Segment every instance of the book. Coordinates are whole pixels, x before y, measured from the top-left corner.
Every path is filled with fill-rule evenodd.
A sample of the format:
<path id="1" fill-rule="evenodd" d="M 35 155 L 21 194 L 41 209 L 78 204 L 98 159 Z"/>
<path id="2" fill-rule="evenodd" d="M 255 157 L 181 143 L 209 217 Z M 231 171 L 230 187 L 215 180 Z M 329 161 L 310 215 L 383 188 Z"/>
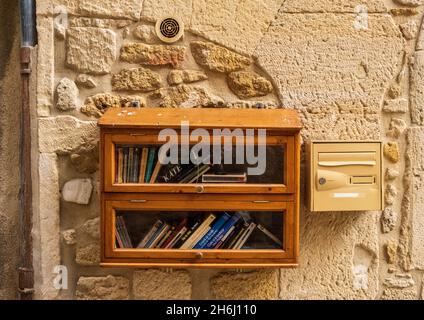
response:
<path id="1" fill-rule="evenodd" d="M 202 177 L 202 182 L 205 183 L 246 183 L 247 181 L 247 176 L 246 172 L 241 174 L 204 174 Z"/>
<path id="2" fill-rule="evenodd" d="M 162 166 L 162 164 L 160 160 L 158 158 L 158 160 L 154 168 L 150 181 L 150 183 L 155 183 L 157 179 L 159 172 Z"/>
<path id="3" fill-rule="evenodd" d="M 125 223 L 124 219 L 122 216 L 118 216 L 116 219 L 116 225 L 118 229 L 118 233 L 120 234 L 120 239 L 121 237 L 124 247 L 125 248 L 132 248 L 133 246 L 127 229 Z"/>
<path id="4" fill-rule="evenodd" d="M 169 243 L 167 247 L 168 249 L 175 248 L 175 245 L 180 239 L 187 230 L 187 228 L 185 225 L 176 235 L 173 240 Z"/>
<path id="5" fill-rule="evenodd" d="M 198 179 L 205 173 L 210 170 L 210 165 L 206 165 L 208 164 L 204 165 L 200 166 L 202 167 L 197 167 L 193 169 L 191 173 L 190 173 L 185 177 L 180 180 L 179 183 L 192 183 L 196 181 Z"/>
<path id="6" fill-rule="evenodd" d="M 140 183 L 144 183 L 145 181 L 145 176 L 147 163 L 149 151 L 149 148 L 144 147 L 141 152 L 140 163 L 139 175 L 138 182 Z"/>
<path id="7" fill-rule="evenodd" d="M 156 152 L 156 148 L 152 147 L 153 148 L 149 148 L 149 153 L 146 168 L 145 179 L 145 183 L 149 183 L 153 172 L 155 162 Z"/>
<path id="8" fill-rule="evenodd" d="M 163 223 L 161 220 L 157 220 L 155 223 L 148 232 L 139 243 L 137 247 L 138 248 L 144 248 L 144 247 L 147 243 L 149 240 L 158 229 Z"/>
<path id="9" fill-rule="evenodd" d="M 169 224 L 165 223 L 161 229 L 161 230 L 156 237 L 149 246 L 149 248 L 156 248 L 159 243 L 166 234 L 171 227 Z"/>
<path id="10" fill-rule="evenodd" d="M 132 179 L 134 167 L 134 147 L 129 147 L 128 150 L 128 158 L 127 175 L 127 182 L 129 183 L 133 182 Z"/>
<path id="11" fill-rule="evenodd" d="M 124 153 L 123 160 L 123 183 L 127 183 L 127 179 L 128 165 L 128 148 L 123 148 L 123 155 Z"/>
<path id="12" fill-rule="evenodd" d="M 171 226 L 171 227 L 165 235 L 157 245 L 156 247 L 158 248 L 162 248 L 163 245 L 174 231 L 175 230 L 175 226 Z"/>
<path id="13" fill-rule="evenodd" d="M 207 227 L 203 230 L 202 230 L 198 236 L 194 241 L 192 245 L 190 245 L 189 249 L 193 249 L 204 236 L 210 231 L 212 227 L 210 226 Z"/>
<path id="14" fill-rule="evenodd" d="M 246 222 L 243 222 L 238 229 L 237 232 L 226 245 L 225 248 L 228 249 L 233 249 L 235 245 L 243 235 L 249 226 L 250 225 Z"/>
<path id="15" fill-rule="evenodd" d="M 234 227 L 233 225 L 215 246 L 214 249 L 219 249 L 227 239 L 232 234 L 236 227 L 236 225 L 234 225 Z"/>
<path id="16" fill-rule="evenodd" d="M 124 248 L 124 243 L 121 237 L 120 231 L 117 224 L 115 226 L 115 233 L 117 248 Z"/>
<path id="17" fill-rule="evenodd" d="M 256 227 L 256 223 L 252 222 L 251 222 L 249 226 L 246 230 L 243 235 L 235 245 L 233 249 L 241 249 L 247 241 L 252 233 Z"/>
<path id="18" fill-rule="evenodd" d="M 175 245 L 176 248 L 180 248 L 184 243 L 199 226 L 200 226 L 201 222 L 202 221 L 198 220 L 194 222 L 182 236 Z"/>
<path id="19" fill-rule="evenodd" d="M 237 213 L 232 216 L 229 219 L 223 226 L 211 239 L 206 245 L 205 247 L 206 249 L 210 249 L 215 248 L 215 247 L 228 231 L 231 228 L 238 222 L 241 217 L 238 213 Z"/>
<path id="20" fill-rule="evenodd" d="M 148 240 L 144 247 L 145 248 L 149 248 L 152 242 L 154 241 L 161 231 L 165 224 L 162 220 L 161 222 L 162 222 L 158 228 L 152 235 Z"/>
<path id="21" fill-rule="evenodd" d="M 258 224 L 257 227 L 258 231 L 259 230 L 267 236 L 277 244 L 281 247 L 282 247 L 282 241 L 279 239 L 267 229 L 263 226 L 260 224 Z"/>
<path id="22" fill-rule="evenodd" d="M 206 228 L 210 226 L 210 225 L 216 218 L 215 214 L 211 214 L 206 218 L 205 218 L 201 224 L 185 242 L 185 243 L 181 245 L 180 249 L 190 249 L 192 245 L 193 245 L 198 242 L 197 241 L 199 236 Z"/>
<path id="23" fill-rule="evenodd" d="M 194 247 L 194 249 L 200 249 L 205 248 L 208 243 L 230 218 L 230 216 L 227 212 L 221 215 L 221 216 L 214 224 L 211 229 Z"/>
<path id="24" fill-rule="evenodd" d="M 123 149 L 124 148 L 120 147 L 118 149 L 118 160 L 117 158 L 118 166 L 118 173 L 117 171 L 118 177 L 118 183 L 121 184 L 123 183 L 123 164 L 124 158 Z"/>
<path id="25" fill-rule="evenodd" d="M 175 238 L 179 233 L 185 226 L 187 222 L 187 218 L 184 218 L 178 225 L 168 239 L 162 246 L 162 248 L 170 248 L 171 243 L 173 242 Z"/>
<path id="26" fill-rule="evenodd" d="M 138 182 L 139 172 L 140 153 L 140 149 L 139 147 L 135 147 L 134 150 L 134 156 L 133 161 L 134 165 L 133 169 L 132 180 L 133 183 L 137 183 Z"/>
<path id="27" fill-rule="evenodd" d="M 170 164 L 166 165 L 162 165 L 161 169 L 156 180 L 156 182 L 161 183 L 169 183 L 173 181 L 173 180 L 183 169 L 182 165 L 176 164 Z"/>
<path id="28" fill-rule="evenodd" d="M 218 245 L 218 247 L 216 248 L 228 249 L 228 247 L 231 241 L 237 236 L 239 232 L 242 228 L 244 224 L 244 222 L 241 218 L 236 225 L 234 227 L 233 231 L 229 234 L 227 234 L 225 239 L 223 238 Z"/>

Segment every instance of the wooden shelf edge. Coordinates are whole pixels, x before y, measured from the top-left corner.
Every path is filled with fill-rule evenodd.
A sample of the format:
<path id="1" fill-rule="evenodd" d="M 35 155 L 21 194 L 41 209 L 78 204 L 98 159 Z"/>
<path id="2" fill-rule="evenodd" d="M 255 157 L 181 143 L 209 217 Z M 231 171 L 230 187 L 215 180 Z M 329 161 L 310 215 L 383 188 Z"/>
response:
<path id="1" fill-rule="evenodd" d="M 299 267 L 299 263 L 269 263 L 271 264 L 263 263 L 260 264 L 256 263 L 247 263 L 239 264 L 235 263 L 231 264 L 222 263 L 224 264 L 212 263 L 173 263 L 132 263 L 110 262 L 99 263 L 101 267 L 110 268 L 156 268 L 195 269 L 254 269 L 287 268 L 295 268 Z"/>

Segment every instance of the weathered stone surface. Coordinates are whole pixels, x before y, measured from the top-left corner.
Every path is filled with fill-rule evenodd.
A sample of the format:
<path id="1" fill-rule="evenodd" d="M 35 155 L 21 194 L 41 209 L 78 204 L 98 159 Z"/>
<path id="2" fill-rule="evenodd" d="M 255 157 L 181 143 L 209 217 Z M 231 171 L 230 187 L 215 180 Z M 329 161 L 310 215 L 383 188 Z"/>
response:
<path id="1" fill-rule="evenodd" d="M 81 74 L 77 76 L 76 81 L 75 81 L 78 86 L 81 86 L 90 89 L 97 87 L 97 83 L 96 82 L 93 78 L 86 74 Z"/>
<path id="2" fill-rule="evenodd" d="M 68 245 L 72 245 L 76 244 L 77 241 L 76 236 L 76 230 L 74 229 L 69 229 L 62 232 L 62 238 L 64 242 Z"/>
<path id="3" fill-rule="evenodd" d="M 53 271 L 56 266 L 61 264 L 60 245 L 60 205 L 58 159 L 57 154 L 50 154 L 40 153 L 38 162 L 39 166 L 38 173 L 39 178 L 38 203 L 38 209 L 34 212 L 38 213 L 38 218 L 34 220 L 36 224 L 34 230 L 35 236 L 39 241 L 38 255 L 40 270 L 39 270 L 41 279 L 39 279 L 36 285 L 37 299 L 55 299 L 59 292 L 53 285 L 53 281 L 56 276 Z"/>
<path id="4" fill-rule="evenodd" d="M 424 147 L 422 141 L 424 141 L 424 128 L 420 127 L 408 129 L 407 140 L 406 167 L 404 181 L 404 198 L 402 204 L 402 219 L 400 245 L 403 261 L 403 265 L 405 269 L 409 270 L 414 268 L 424 270 L 424 252 L 423 248 L 424 238 L 424 205 L 424 194 L 422 191 L 424 187 Z"/>
<path id="5" fill-rule="evenodd" d="M 141 14 L 143 18 L 153 22 L 156 22 L 159 17 L 166 16 L 176 16 L 182 19 L 186 26 L 189 26 L 191 21 L 192 17 L 193 0 L 145 0 L 143 4 L 143 9 Z"/>
<path id="6" fill-rule="evenodd" d="M 264 96 L 272 92 L 273 88 L 271 82 L 257 74 L 250 72 L 245 72 L 233 72 L 228 75 L 227 80 L 229 87 L 239 98 L 248 98 L 259 97 Z"/>
<path id="7" fill-rule="evenodd" d="M 400 174 L 398 170 L 393 168 L 387 168 L 385 177 L 387 178 L 385 179 L 391 181 L 396 179 Z"/>
<path id="8" fill-rule="evenodd" d="M 408 100 L 404 98 L 399 98 L 401 99 L 394 99 L 386 101 L 384 106 L 383 107 L 383 111 L 387 113 L 404 113 L 408 112 Z"/>
<path id="9" fill-rule="evenodd" d="M 70 159 L 71 163 L 76 170 L 80 173 L 86 173 L 91 174 L 97 171 L 99 167 L 99 149 L 98 140 L 93 140 L 79 147 L 74 153 L 70 154 Z"/>
<path id="10" fill-rule="evenodd" d="M 53 107 L 54 87 L 54 36 L 53 19 L 50 17 L 37 17 L 38 48 L 37 61 L 37 79 L 36 86 L 37 114 L 40 116 L 45 117 L 50 115 L 50 111 Z"/>
<path id="11" fill-rule="evenodd" d="M 112 108 L 139 107 L 143 107 L 146 105 L 144 97 L 134 96 L 122 96 L 114 94 L 108 93 L 101 93 L 87 98 L 83 107 L 79 110 L 86 115 L 91 117 L 95 117 L 100 118 L 108 108 Z"/>
<path id="12" fill-rule="evenodd" d="M 381 218 L 381 222 L 382 232 L 384 233 L 388 233 L 392 231 L 396 226 L 398 218 L 398 214 L 394 211 L 392 207 L 387 207 L 383 212 Z"/>
<path id="13" fill-rule="evenodd" d="M 416 45 L 416 49 L 417 51 L 424 50 L 424 21 L 421 22 L 421 26 L 420 28 Z"/>
<path id="14" fill-rule="evenodd" d="M 417 51 L 414 57 L 414 61 L 411 67 L 410 74 L 410 93 L 411 113 L 411 117 L 413 124 L 424 125 L 424 51 Z"/>
<path id="15" fill-rule="evenodd" d="M 396 242 L 391 240 L 387 242 L 385 246 L 385 251 L 387 262 L 390 264 L 395 264 L 397 260 L 397 252 L 398 246 Z"/>
<path id="16" fill-rule="evenodd" d="M 399 161 L 400 157 L 399 147 L 397 142 L 389 142 L 385 144 L 383 150 L 385 157 L 389 160 L 394 163 L 396 163 Z"/>
<path id="17" fill-rule="evenodd" d="M 68 66 L 78 72 L 92 74 L 105 74 L 110 73 L 112 65 L 116 59 L 116 35 L 112 30 L 100 28 L 86 27 L 72 27 L 67 30 L 66 46 L 67 48 L 67 54 L 66 61 Z"/>
<path id="18" fill-rule="evenodd" d="M 53 153 L 66 154 L 71 153 L 79 147 L 88 141 L 98 138 L 98 131 L 96 122 L 92 121 L 83 121 L 71 116 L 58 116 L 56 117 L 40 118 L 38 123 L 39 151 L 42 153 Z"/>
<path id="19" fill-rule="evenodd" d="M 159 270 L 151 269 L 149 270 L 135 271 L 133 277 L 133 294 L 135 299 L 146 300 L 189 300 L 191 297 L 191 292 L 192 288 L 190 276 L 187 271 L 180 270 L 176 270 L 171 273 L 169 273 Z"/>
<path id="20" fill-rule="evenodd" d="M 385 279 L 383 284 L 387 287 L 392 288 L 404 288 L 411 287 L 415 285 L 415 282 L 410 274 L 395 274 L 394 277 L 390 277 Z"/>
<path id="21" fill-rule="evenodd" d="M 424 1 L 422 0 L 395 0 L 393 1 L 399 4 L 409 6 L 416 7 L 421 5 L 424 4 Z"/>
<path id="22" fill-rule="evenodd" d="M 358 13 L 358 6 L 364 6 L 367 8 L 367 12 L 374 13 L 383 13 L 387 11 L 385 7 L 384 2 L 379 0 L 352 0 L 348 1 L 344 0 L 323 0 L 319 1 L 309 0 L 288 0 L 284 2 L 281 11 L 286 12 L 293 12 L 297 13 L 308 12 L 320 12 L 324 13 L 328 12 L 343 13 Z"/>
<path id="23" fill-rule="evenodd" d="M 418 26 L 417 26 L 416 22 L 411 20 L 399 26 L 402 33 L 406 40 L 411 40 L 415 38 L 418 30 Z"/>
<path id="24" fill-rule="evenodd" d="M 62 196 L 65 201 L 80 204 L 89 204 L 91 195 L 93 188 L 92 183 L 90 179 L 74 179 L 66 182 L 62 190 Z"/>
<path id="25" fill-rule="evenodd" d="M 213 299 L 224 300 L 270 300 L 278 298 L 278 270 L 263 270 L 259 271 L 240 273 L 221 273 L 211 279 L 211 290 Z"/>
<path id="26" fill-rule="evenodd" d="M 56 106 L 59 110 L 63 111 L 67 111 L 72 110 L 77 108 L 79 104 L 79 91 L 74 81 L 67 78 L 63 78 L 57 86 L 56 91 Z"/>
<path id="27" fill-rule="evenodd" d="M 416 300 L 418 299 L 417 295 L 417 289 L 414 287 L 409 287 L 404 289 L 396 288 L 389 288 L 384 290 L 381 299 L 384 300 Z"/>
<path id="28" fill-rule="evenodd" d="M 99 264 L 100 260 L 100 222 L 99 218 L 97 218 L 86 221 L 77 231 L 76 263 L 78 264 L 88 266 L 94 266 Z"/>
<path id="29" fill-rule="evenodd" d="M 194 58 L 197 64 L 210 70 L 225 73 L 237 71 L 244 69 L 249 66 L 251 62 L 250 59 L 227 49 L 209 42 L 195 41 L 191 43 L 191 51 Z"/>
<path id="30" fill-rule="evenodd" d="M 387 184 L 385 190 L 385 202 L 387 205 L 391 205 L 395 202 L 398 192 L 396 187 L 392 184 Z"/>
<path id="31" fill-rule="evenodd" d="M 281 1 L 277 0 L 260 1 L 254 0 L 235 0 L 231 1 L 221 0 L 193 0 L 192 18 L 190 22 L 190 29 L 208 39 L 223 45 L 231 49 L 251 55 L 265 32 L 274 19 L 282 3 Z"/>
<path id="32" fill-rule="evenodd" d="M 180 86 L 159 89 L 150 96 L 151 99 L 159 99 L 159 106 L 163 107 L 178 108 L 212 107 L 216 106 L 223 103 L 222 99 L 213 95 L 209 93 L 204 89 L 199 87 L 194 87 L 186 85 L 178 85 Z"/>
<path id="33" fill-rule="evenodd" d="M 404 133 L 408 126 L 406 122 L 402 119 L 398 118 L 392 118 L 391 122 L 390 123 L 389 131 L 387 132 L 387 136 L 390 137 L 397 139 Z"/>
<path id="34" fill-rule="evenodd" d="M 113 75 L 112 80 L 112 84 L 113 90 L 120 91 L 137 91 L 146 92 L 153 91 L 161 87 L 161 79 L 159 74 L 148 69 L 140 67 L 141 68 L 123 69 L 118 73 Z"/>
<path id="35" fill-rule="evenodd" d="M 169 84 L 172 85 L 177 85 L 185 83 L 190 83 L 202 81 L 208 79 L 207 75 L 202 71 L 194 70 L 171 70 L 169 74 L 167 79 Z"/>
<path id="36" fill-rule="evenodd" d="M 155 31 L 153 27 L 148 25 L 138 25 L 133 31 L 133 33 L 134 37 L 148 44 L 156 43 L 155 42 L 159 40 L 158 39 L 156 35 Z"/>
<path id="37" fill-rule="evenodd" d="M 129 299 L 129 286 L 130 288 L 129 280 L 123 277 L 118 277 L 110 275 L 104 277 L 81 277 L 78 279 L 76 291 L 76 298 L 79 300 L 125 300 Z"/>
<path id="38" fill-rule="evenodd" d="M 396 62 L 400 62 L 403 43 L 401 34 L 391 18 L 383 14 L 369 15 L 369 28 L 360 32 L 352 26 L 355 17 L 349 14 L 321 13 L 290 14 L 282 12 L 272 24 L 255 51 L 260 66 L 268 73 L 279 90 L 279 94 L 283 107 L 300 109 L 303 113 L 306 136 L 309 132 L 322 131 L 325 139 L 340 139 L 344 135 L 343 139 L 354 134 L 356 140 L 372 134 L 371 127 L 379 132 L 380 118 L 372 115 L 380 112 L 382 95 L 386 92 L 388 84 L 398 71 Z M 296 5 L 299 3 L 291 0 L 284 5 Z M 344 134 L 340 130 L 352 131 Z"/>
<path id="39" fill-rule="evenodd" d="M 179 67 L 185 59 L 186 47 L 182 46 L 153 45 L 149 45 L 141 43 L 127 43 L 122 46 L 121 51 L 121 60 L 126 62 L 133 63 L 139 63 L 145 65 L 152 65 L 154 66 L 159 65 L 163 66 L 166 65 L 170 65 L 174 67 Z"/>
<path id="40" fill-rule="evenodd" d="M 108 1 L 100 0 L 79 0 L 79 13 L 83 15 L 90 16 L 96 16 L 116 18 L 128 18 L 134 20 L 139 20 L 141 12 L 142 5 L 142 1 L 136 0 L 106 0 Z"/>

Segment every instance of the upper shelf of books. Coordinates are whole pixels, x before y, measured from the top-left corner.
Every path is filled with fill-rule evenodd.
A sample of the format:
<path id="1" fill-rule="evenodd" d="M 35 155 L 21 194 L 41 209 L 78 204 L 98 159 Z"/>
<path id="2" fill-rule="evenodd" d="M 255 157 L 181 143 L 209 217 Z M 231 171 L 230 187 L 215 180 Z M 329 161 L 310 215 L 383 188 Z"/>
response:
<path id="1" fill-rule="evenodd" d="M 106 192 L 155 192 L 178 193 L 294 193 L 295 170 L 298 160 L 298 133 L 301 125 L 296 113 L 289 110 L 264 110 L 194 109 L 189 110 L 173 109 L 134 109 L 114 110 L 106 113 L 99 123 L 102 129 L 102 155 L 104 170 L 104 187 Z"/>

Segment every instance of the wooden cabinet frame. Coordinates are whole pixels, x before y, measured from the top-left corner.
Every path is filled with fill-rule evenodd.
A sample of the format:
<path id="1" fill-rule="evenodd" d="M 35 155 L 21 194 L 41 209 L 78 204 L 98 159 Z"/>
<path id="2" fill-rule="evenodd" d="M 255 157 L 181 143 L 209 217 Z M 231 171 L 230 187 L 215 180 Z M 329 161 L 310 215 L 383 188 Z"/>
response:
<path id="1" fill-rule="evenodd" d="M 298 265 L 299 245 L 299 183 L 300 161 L 300 134 L 301 124 L 296 112 L 287 110 L 195 109 L 191 110 L 169 109 L 125 109 L 124 114 L 135 113 L 135 117 L 122 116 L 123 109 L 113 109 L 108 111 L 99 122 L 101 129 L 101 142 L 100 146 L 101 170 L 101 265 L 107 267 L 140 267 L 252 268 L 294 267 Z M 283 174 L 284 184 L 203 184 L 199 194 L 199 184 L 115 184 L 115 144 L 158 144 L 158 132 L 164 128 L 177 128 L 182 119 L 190 121 L 192 128 L 201 127 L 210 130 L 214 128 L 267 128 L 267 145 L 284 146 Z M 214 210 L 231 211 L 266 211 L 281 212 L 283 223 L 283 248 L 279 250 L 214 250 L 116 249 L 114 245 L 115 239 L 115 210 L 136 211 L 138 215 L 145 211 L 153 210 L 162 211 L 185 211 L 190 212 Z M 197 121 L 201 118 L 209 117 L 209 121 Z"/>

